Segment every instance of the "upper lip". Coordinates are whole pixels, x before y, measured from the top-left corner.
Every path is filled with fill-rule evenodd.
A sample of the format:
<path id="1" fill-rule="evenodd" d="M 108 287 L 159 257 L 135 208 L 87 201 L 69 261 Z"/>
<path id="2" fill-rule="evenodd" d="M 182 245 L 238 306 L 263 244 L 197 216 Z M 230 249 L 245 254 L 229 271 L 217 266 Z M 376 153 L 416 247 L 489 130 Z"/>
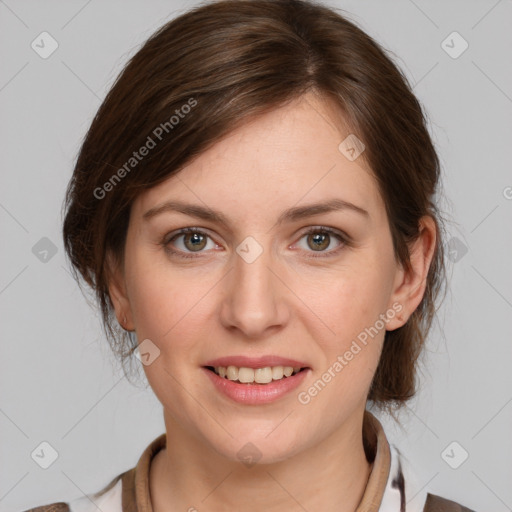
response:
<path id="1" fill-rule="evenodd" d="M 296 360 L 275 355 L 266 355 L 258 357 L 251 357 L 239 355 L 237 356 L 227 356 L 207 361 L 204 366 L 219 367 L 226 367 L 231 366 L 253 368 L 259 368 L 279 366 L 284 366 L 305 368 L 309 367 L 307 363 Z"/>

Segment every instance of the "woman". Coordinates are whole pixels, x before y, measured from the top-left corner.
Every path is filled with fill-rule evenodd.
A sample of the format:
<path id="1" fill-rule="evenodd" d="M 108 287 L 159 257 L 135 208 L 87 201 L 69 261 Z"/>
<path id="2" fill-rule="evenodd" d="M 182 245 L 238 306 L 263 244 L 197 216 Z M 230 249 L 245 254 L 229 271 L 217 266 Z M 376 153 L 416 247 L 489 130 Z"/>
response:
<path id="1" fill-rule="evenodd" d="M 68 191 L 63 241 L 75 270 L 96 292 L 111 344 L 125 363 L 136 353 L 163 408 L 166 431 L 148 446 L 136 467 L 120 475 L 98 494 L 71 502 L 48 505 L 41 510 L 164 512 L 178 510 L 296 510 L 353 511 L 470 510 L 457 503 L 412 487 L 406 465 L 397 448 L 389 444 L 379 420 L 365 408 L 368 403 L 393 413 L 415 394 L 415 365 L 431 324 L 444 277 L 441 222 L 434 200 L 439 178 L 439 161 L 427 130 L 422 109 L 402 74 L 374 41 L 353 24 L 329 8 L 302 0 L 226 0 L 199 6 L 162 27 L 130 61 L 103 102 L 84 141 Z"/>

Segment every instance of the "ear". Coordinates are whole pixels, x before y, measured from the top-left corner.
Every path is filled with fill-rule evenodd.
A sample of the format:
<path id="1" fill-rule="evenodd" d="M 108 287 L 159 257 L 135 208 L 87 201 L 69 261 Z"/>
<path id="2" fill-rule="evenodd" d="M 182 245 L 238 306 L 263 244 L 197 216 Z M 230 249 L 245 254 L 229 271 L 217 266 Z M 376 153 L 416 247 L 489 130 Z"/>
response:
<path id="1" fill-rule="evenodd" d="M 108 252 L 106 259 L 107 271 L 107 276 L 109 295 L 114 308 L 117 320 L 121 327 L 129 332 L 135 329 L 130 305 L 126 289 L 124 273 L 122 266 L 117 260 L 112 253 Z"/>
<path id="2" fill-rule="evenodd" d="M 387 323 L 386 330 L 391 331 L 403 326 L 419 305 L 425 293 L 427 276 L 433 257 L 436 244 L 437 234 L 436 224 L 434 220 L 431 216 L 425 216 L 420 219 L 419 236 L 409 247 L 410 255 L 411 270 L 407 271 L 401 266 L 397 271 L 393 291 L 388 308 L 395 304 L 393 308 L 397 311 L 397 315 Z M 401 309 L 397 306 L 400 305 Z"/>

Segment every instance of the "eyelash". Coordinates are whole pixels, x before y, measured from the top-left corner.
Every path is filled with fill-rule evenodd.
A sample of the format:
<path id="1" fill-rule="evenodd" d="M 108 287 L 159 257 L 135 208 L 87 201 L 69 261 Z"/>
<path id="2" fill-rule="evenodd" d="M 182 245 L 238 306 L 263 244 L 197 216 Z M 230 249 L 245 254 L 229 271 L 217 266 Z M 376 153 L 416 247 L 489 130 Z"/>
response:
<path id="1" fill-rule="evenodd" d="M 321 255 L 315 255 L 311 254 L 306 258 L 324 258 L 333 256 L 338 254 L 343 248 L 352 246 L 350 239 L 347 235 L 325 226 L 312 226 L 302 233 L 299 239 L 300 240 L 306 236 L 315 233 L 321 233 L 336 237 L 340 243 L 341 242 L 340 246 L 332 250 L 326 251 L 318 251 Z M 166 235 L 161 243 L 168 254 L 185 259 L 192 259 L 202 257 L 199 250 L 197 255 L 179 250 L 170 249 L 170 244 L 182 235 L 198 233 L 206 236 L 211 239 L 211 237 L 205 232 L 197 228 L 182 228 L 170 238 Z M 314 251 L 306 251 L 309 252 L 316 252 Z"/>

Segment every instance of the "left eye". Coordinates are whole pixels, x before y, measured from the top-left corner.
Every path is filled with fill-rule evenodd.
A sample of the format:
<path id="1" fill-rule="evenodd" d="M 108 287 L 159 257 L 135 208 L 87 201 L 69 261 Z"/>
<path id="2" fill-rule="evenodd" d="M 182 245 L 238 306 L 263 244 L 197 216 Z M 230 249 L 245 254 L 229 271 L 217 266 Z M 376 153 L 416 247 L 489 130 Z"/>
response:
<path id="1" fill-rule="evenodd" d="M 300 241 L 305 240 L 306 246 L 302 246 L 301 248 L 307 250 L 311 250 L 315 252 L 330 252 L 341 246 L 343 244 L 344 240 L 342 236 L 331 230 L 327 229 L 320 229 L 316 228 L 309 231 L 301 237 Z M 338 245 L 331 247 L 336 241 Z M 331 250 L 327 251 L 330 247 Z"/>

